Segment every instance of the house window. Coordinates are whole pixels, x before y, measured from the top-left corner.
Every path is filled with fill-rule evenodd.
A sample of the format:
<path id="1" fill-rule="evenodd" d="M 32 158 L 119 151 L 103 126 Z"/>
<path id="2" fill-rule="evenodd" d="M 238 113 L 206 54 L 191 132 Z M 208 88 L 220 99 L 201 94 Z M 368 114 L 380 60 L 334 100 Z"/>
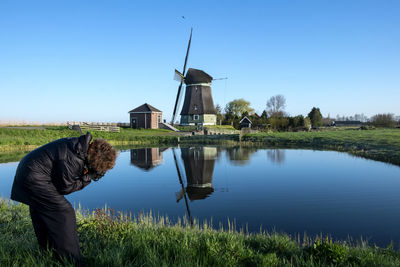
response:
<path id="1" fill-rule="evenodd" d="M 194 120 L 199 120 L 199 115 L 195 115 L 193 116 Z"/>
<path id="2" fill-rule="evenodd" d="M 158 118 L 158 123 L 161 123 L 161 115 L 159 115 Z"/>

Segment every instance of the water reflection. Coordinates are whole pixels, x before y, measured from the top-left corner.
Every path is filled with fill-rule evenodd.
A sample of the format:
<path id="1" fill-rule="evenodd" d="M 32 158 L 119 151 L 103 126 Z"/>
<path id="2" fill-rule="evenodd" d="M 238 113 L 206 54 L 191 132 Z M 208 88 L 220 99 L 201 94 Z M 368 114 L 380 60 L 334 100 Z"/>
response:
<path id="1" fill-rule="evenodd" d="M 284 163 L 285 159 L 285 150 L 279 149 L 269 149 L 271 150 L 267 150 L 267 156 L 268 158 L 272 163 L 280 165 L 280 164 Z"/>
<path id="2" fill-rule="evenodd" d="M 154 148 L 132 149 L 130 151 L 131 160 L 131 164 L 140 168 L 146 171 L 149 171 L 155 167 L 162 163 L 163 159 L 162 152 L 167 149 L 165 149 L 156 147 Z"/>
<path id="3" fill-rule="evenodd" d="M 197 200 L 205 199 L 215 191 L 212 185 L 212 179 L 217 151 L 217 147 L 185 147 L 181 149 L 181 157 L 184 164 L 187 186 L 185 187 L 182 176 L 182 172 L 176 156 L 175 149 L 172 150 L 175 164 L 179 180 L 181 186 L 181 190 L 175 193 L 177 203 L 184 197 L 187 212 L 191 224 L 193 224 L 188 198 L 192 201 Z"/>
<path id="4" fill-rule="evenodd" d="M 310 236 L 329 233 L 335 238 L 345 239 L 350 235 L 357 239 L 362 236 L 370 242 L 385 246 L 392 240 L 396 246 L 400 241 L 400 233 L 397 228 L 400 217 L 400 171 L 399 167 L 363 159 L 336 152 L 284 149 L 233 147 L 202 147 L 196 145 L 189 147 L 174 147 L 165 152 L 163 148 L 134 149 L 120 153 L 116 165 L 104 178 L 82 190 L 67 196 L 68 200 L 76 206 L 80 203 L 85 208 L 94 209 L 106 206 L 137 215 L 142 211 L 168 216 L 173 223 L 183 217 L 192 220 L 192 214 L 198 221 L 213 220 L 213 226 L 226 225 L 227 218 L 235 220 L 239 230 L 240 226 L 248 227 L 249 232 L 259 232 L 260 229 L 282 231 L 292 235 L 305 232 Z M 0 197 L 9 198 L 14 176 L 18 163 L 0 164 Z"/>
<path id="5" fill-rule="evenodd" d="M 255 153 L 258 149 L 254 148 L 233 147 L 230 147 L 226 149 L 226 150 L 228 158 L 234 165 L 245 165 L 249 163 L 251 155 Z"/>
<path id="6" fill-rule="evenodd" d="M 183 161 L 187 180 L 187 184 L 186 191 L 190 200 L 192 201 L 196 200 L 205 199 L 215 191 L 212 185 L 212 181 L 215 161 L 217 154 L 217 147 L 187 147 L 185 148 L 181 148 L 181 157 Z"/>

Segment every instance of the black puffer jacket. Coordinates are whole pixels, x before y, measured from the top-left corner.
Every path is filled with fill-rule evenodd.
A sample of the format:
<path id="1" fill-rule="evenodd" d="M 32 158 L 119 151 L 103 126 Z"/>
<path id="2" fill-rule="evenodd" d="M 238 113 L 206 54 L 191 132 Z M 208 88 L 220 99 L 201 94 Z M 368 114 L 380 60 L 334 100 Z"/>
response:
<path id="1" fill-rule="evenodd" d="M 90 183 L 91 179 L 90 174 L 83 175 L 89 144 L 92 138 L 91 133 L 79 137 L 71 138 L 65 138 L 54 141 L 36 149 L 25 156 L 20 162 L 17 169 L 11 193 L 11 199 L 24 203 L 40 210 L 59 210 L 70 206 L 69 202 L 65 199 L 64 195 L 80 190 Z"/>

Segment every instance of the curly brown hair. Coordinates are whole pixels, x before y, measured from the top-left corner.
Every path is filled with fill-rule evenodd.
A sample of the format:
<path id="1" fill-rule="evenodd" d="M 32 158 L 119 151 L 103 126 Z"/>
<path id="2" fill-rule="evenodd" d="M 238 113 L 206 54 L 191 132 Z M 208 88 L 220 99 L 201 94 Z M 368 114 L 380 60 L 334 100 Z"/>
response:
<path id="1" fill-rule="evenodd" d="M 103 139 L 94 139 L 94 141 L 90 144 L 88 152 L 88 163 L 91 169 L 97 172 L 105 172 L 114 167 L 116 159 L 117 154 L 113 147 L 109 143 Z"/>

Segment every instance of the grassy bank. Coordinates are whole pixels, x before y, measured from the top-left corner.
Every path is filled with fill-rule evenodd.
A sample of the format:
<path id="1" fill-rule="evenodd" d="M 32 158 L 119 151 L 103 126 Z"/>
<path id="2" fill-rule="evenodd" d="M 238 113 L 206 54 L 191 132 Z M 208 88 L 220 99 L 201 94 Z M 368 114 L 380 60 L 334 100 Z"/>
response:
<path id="1" fill-rule="evenodd" d="M 81 135 L 76 131 L 70 130 L 66 127 L 47 127 L 43 129 L 0 128 L 0 152 L 13 151 L 19 151 L 23 150 L 28 151 L 42 145 L 60 138 L 69 137 L 75 137 Z M 146 130 L 124 129 L 122 127 L 120 133 L 106 132 L 99 132 L 95 131 L 91 132 L 94 138 L 103 138 L 110 141 L 111 144 L 116 145 L 156 144 L 176 143 L 177 137 L 173 132 L 161 129 L 155 130 Z"/>
<path id="2" fill-rule="evenodd" d="M 333 150 L 347 152 L 354 155 L 376 160 L 390 163 L 400 165 L 400 129 L 378 129 L 374 130 L 343 130 L 331 131 L 309 132 L 286 132 L 264 133 L 247 134 L 242 137 L 242 141 L 251 145 L 257 145 L 261 144 L 265 146 L 285 148 L 307 148 Z"/>
<path id="3" fill-rule="evenodd" d="M 89 266 L 336 266 L 400 266 L 400 253 L 390 248 L 383 248 L 371 247 L 361 242 L 357 245 L 351 245 L 345 242 L 337 243 L 327 239 L 305 240 L 299 242 L 284 234 L 271 234 L 263 233 L 250 235 L 230 230 L 215 231 L 204 225 L 191 227 L 183 222 L 172 226 L 167 220 L 162 218 L 154 219 L 149 215 L 134 219 L 122 215 L 98 211 L 92 214 L 84 215 L 77 213 L 78 223 L 78 229 L 82 250 L 85 260 Z M 0 200 L 0 266 L 50 266 L 55 265 L 62 266 L 67 264 L 57 264 L 49 252 L 41 252 L 38 248 L 31 223 L 27 206 L 23 205 L 10 205 L 6 200 Z"/>
<path id="4" fill-rule="evenodd" d="M 285 148 L 322 149 L 348 152 L 354 155 L 390 163 L 400 165 L 400 129 L 387 129 L 363 130 L 347 129 L 347 130 L 308 132 L 278 132 L 268 133 L 266 132 L 243 135 L 240 145 Z M 103 138 L 109 141 L 114 146 L 122 146 L 132 145 L 139 146 L 175 145 L 179 143 L 184 144 L 205 144 L 238 145 L 239 135 L 233 135 L 187 136 L 182 136 L 174 132 L 163 130 L 145 130 L 121 129 L 120 133 L 99 132 L 93 131 L 92 133 L 95 138 Z M 13 158 L 17 159 L 21 157 L 23 151 L 29 151 L 39 146 L 60 138 L 65 137 L 79 136 L 78 132 L 67 129 L 67 127 L 48 127 L 44 129 L 18 129 L 0 128 L 0 162 L 6 162 L 5 160 L 9 158 Z"/>

